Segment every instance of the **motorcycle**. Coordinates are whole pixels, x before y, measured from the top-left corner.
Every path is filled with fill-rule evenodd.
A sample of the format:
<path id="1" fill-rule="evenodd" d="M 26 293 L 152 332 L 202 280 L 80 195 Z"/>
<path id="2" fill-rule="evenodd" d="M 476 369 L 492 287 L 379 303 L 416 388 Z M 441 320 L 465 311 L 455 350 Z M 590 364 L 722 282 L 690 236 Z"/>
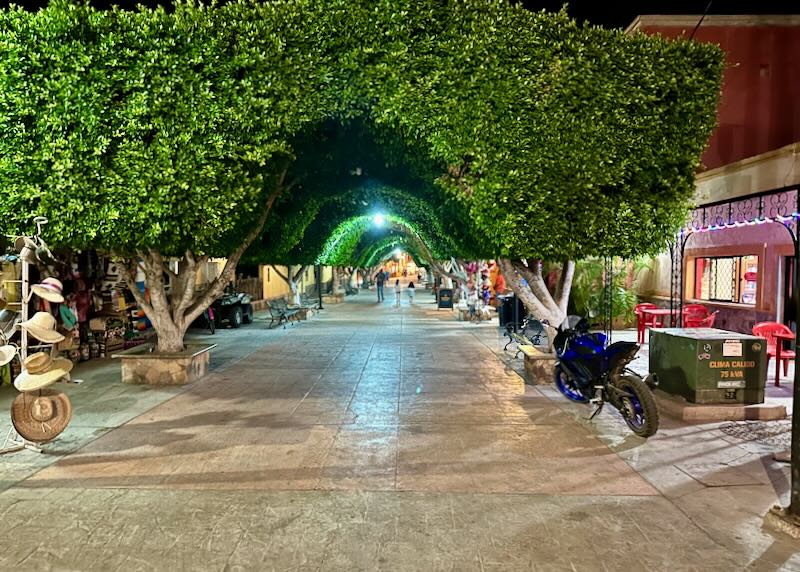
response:
<path id="1" fill-rule="evenodd" d="M 587 320 L 572 315 L 568 321 L 568 327 L 560 329 L 554 340 L 554 346 L 558 360 L 555 369 L 555 383 L 560 392 L 569 399 L 578 402 L 596 404 L 597 408 L 590 418 L 594 418 L 602 409 L 605 403 L 609 403 L 619 411 L 629 428 L 638 436 L 648 438 L 657 432 L 659 424 L 658 410 L 650 386 L 654 383 L 652 375 L 645 379 L 627 367 L 638 353 L 639 345 L 633 342 L 621 341 L 608 345 L 606 336 L 601 333 L 590 333 Z"/>

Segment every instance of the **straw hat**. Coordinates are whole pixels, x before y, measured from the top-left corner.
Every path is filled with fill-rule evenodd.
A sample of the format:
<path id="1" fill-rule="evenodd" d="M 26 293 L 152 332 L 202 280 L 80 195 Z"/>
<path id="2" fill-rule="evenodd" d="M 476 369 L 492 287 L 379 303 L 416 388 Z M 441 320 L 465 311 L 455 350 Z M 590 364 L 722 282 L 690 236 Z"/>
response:
<path id="1" fill-rule="evenodd" d="M 11 345 L 4 345 L 0 347 L 0 366 L 3 366 L 11 362 L 16 355 L 17 350 L 15 346 Z"/>
<path id="2" fill-rule="evenodd" d="M 24 329 L 30 334 L 40 341 L 47 343 L 58 343 L 64 339 L 64 335 L 56 331 L 56 320 L 52 315 L 46 312 L 36 312 L 33 317 L 26 321 L 19 324 L 20 327 Z"/>
<path id="3" fill-rule="evenodd" d="M 33 442 L 45 442 L 54 438 L 64 430 L 70 421 L 72 413 L 72 406 L 68 397 L 60 391 L 49 389 L 45 389 L 35 393 L 23 393 L 17 396 L 12 404 L 11 415 L 12 424 L 21 437 Z"/>
<path id="4" fill-rule="evenodd" d="M 29 356 L 22 362 L 23 370 L 14 381 L 15 386 L 20 392 L 33 391 L 51 385 L 69 373 L 73 367 L 72 361 L 64 358 L 53 358 L 45 352 L 39 352 Z"/>
<path id="5" fill-rule="evenodd" d="M 50 302 L 57 303 L 64 303 L 63 290 L 63 286 L 60 280 L 52 277 L 47 277 L 42 282 L 31 287 L 31 289 L 38 297 Z"/>

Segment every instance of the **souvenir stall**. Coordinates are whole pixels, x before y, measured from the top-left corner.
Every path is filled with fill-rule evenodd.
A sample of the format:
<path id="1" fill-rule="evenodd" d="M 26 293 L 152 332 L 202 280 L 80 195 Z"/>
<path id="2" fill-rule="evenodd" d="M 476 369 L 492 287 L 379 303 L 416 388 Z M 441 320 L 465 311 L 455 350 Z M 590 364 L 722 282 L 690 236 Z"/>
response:
<path id="1" fill-rule="evenodd" d="M 26 448 L 39 451 L 37 444 L 51 440 L 67 427 L 71 414 L 71 405 L 66 395 L 49 387 L 59 381 L 70 381 L 70 370 L 79 362 L 105 357 L 111 353 L 151 341 L 154 331 L 123 281 L 116 264 L 109 257 L 99 257 L 95 251 L 71 252 L 51 252 L 40 236 L 46 219 L 36 218 L 36 235 L 12 238 L 13 244 L 0 259 L 2 272 L 0 288 L 0 385 L 11 382 L 20 393 L 12 405 L 12 428 L 0 446 L 0 453 Z M 138 286 L 146 294 L 142 281 Z"/>
<path id="2" fill-rule="evenodd" d="M 19 373 L 14 372 L 14 386 L 19 392 L 11 407 L 11 426 L 0 446 L 0 454 L 26 449 L 42 452 L 38 445 L 52 440 L 66 428 L 72 416 L 72 405 L 67 395 L 51 386 L 60 381 L 68 381 L 74 363 L 58 355 L 58 344 L 65 340 L 65 335 L 58 331 L 54 315 L 40 310 L 30 316 L 30 301 L 37 299 L 47 304 L 64 304 L 61 281 L 50 277 L 31 285 L 31 269 L 41 266 L 48 267 L 53 261 L 52 255 L 41 237 L 41 228 L 48 221 L 40 216 L 34 219 L 37 232 L 32 236 L 16 237 L 14 247 L 18 257 L 5 256 L 4 262 L 12 265 L 12 278 L 4 278 L 1 286 L 6 297 L 2 303 L 4 315 L 0 343 L 0 363 L 4 368 L 11 364 L 19 364 Z M 19 264 L 19 278 L 15 271 Z M 14 298 L 7 294 L 13 290 Z"/>

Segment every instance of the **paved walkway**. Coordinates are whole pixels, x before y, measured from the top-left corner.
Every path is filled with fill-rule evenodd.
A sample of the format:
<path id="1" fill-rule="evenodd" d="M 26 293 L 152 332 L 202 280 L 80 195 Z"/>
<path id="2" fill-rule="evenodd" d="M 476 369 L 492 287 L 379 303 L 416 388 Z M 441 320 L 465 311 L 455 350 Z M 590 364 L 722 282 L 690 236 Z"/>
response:
<path id="1" fill-rule="evenodd" d="M 448 311 L 436 312 L 430 294 L 420 292 L 416 306 L 393 309 L 390 300 L 379 306 L 367 294 L 328 309 L 307 323 L 267 332 L 262 321 L 238 331 L 222 330 L 213 338 L 221 342 L 213 373 L 191 386 L 166 390 L 123 386 L 112 366 L 106 366 L 84 384 L 67 388 L 76 405 L 74 422 L 45 455 L 23 452 L 0 458 L 6 489 L 0 496 L 0 570 L 630 570 L 800 570 L 799 545 L 760 530 L 760 515 L 787 490 L 786 471 L 769 459 L 770 446 L 737 440 L 720 431 L 720 424 L 687 426 L 666 420 L 659 435 L 646 442 L 632 435 L 611 411 L 588 424 L 584 408 L 565 402 L 551 389 L 529 387 L 496 353 L 502 345 L 495 325 L 456 322 Z"/>

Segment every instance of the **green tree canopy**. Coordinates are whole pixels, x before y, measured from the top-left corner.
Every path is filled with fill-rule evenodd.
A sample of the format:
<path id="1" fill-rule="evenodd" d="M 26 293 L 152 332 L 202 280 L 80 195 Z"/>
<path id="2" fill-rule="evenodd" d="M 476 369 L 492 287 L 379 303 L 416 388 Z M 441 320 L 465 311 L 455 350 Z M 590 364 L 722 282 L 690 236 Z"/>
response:
<path id="1" fill-rule="evenodd" d="M 23 232 L 34 214 L 48 216 L 47 238 L 51 244 L 112 250 L 146 266 L 154 306 L 143 304 L 160 333 L 180 331 L 230 278 L 245 247 L 266 227 L 266 253 L 316 258 L 337 226 L 362 214 L 345 206 L 359 171 L 342 162 L 342 155 L 354 151 L 371 177 L 406 194 L 395 214 L 428 238 L 439 255 L 473 253 L 518 258 L 575 258 L 612 253 L 624 256 L 657 250 L 683 219 L 693 188 L 693 172 L 714 122 L 723 60 L 717 47 L 578 25 L 564 14 L 533 13 L 505 0 L 352 0 L 239 1 L 208 7 L 181 1 L 174 10 L 100 11 L 64 0 L 55 0 L 35 14 L 12 8 L 0 12 L 0 177 L 4 192 L 0 217 L 6 232 Z M 168 299 L 162 284 L 163 255 L 182 256 L 187 269 L 195 270 L 197 255 L 228 256 L 229 264 L 208 295 L 197 298 L 190 279 L 181 277 Z M 439 225 L 422 225 L 411 196 L 425 201 L 427 215 Z M 334 146 L 352 140 L 374 149 Z"/>

